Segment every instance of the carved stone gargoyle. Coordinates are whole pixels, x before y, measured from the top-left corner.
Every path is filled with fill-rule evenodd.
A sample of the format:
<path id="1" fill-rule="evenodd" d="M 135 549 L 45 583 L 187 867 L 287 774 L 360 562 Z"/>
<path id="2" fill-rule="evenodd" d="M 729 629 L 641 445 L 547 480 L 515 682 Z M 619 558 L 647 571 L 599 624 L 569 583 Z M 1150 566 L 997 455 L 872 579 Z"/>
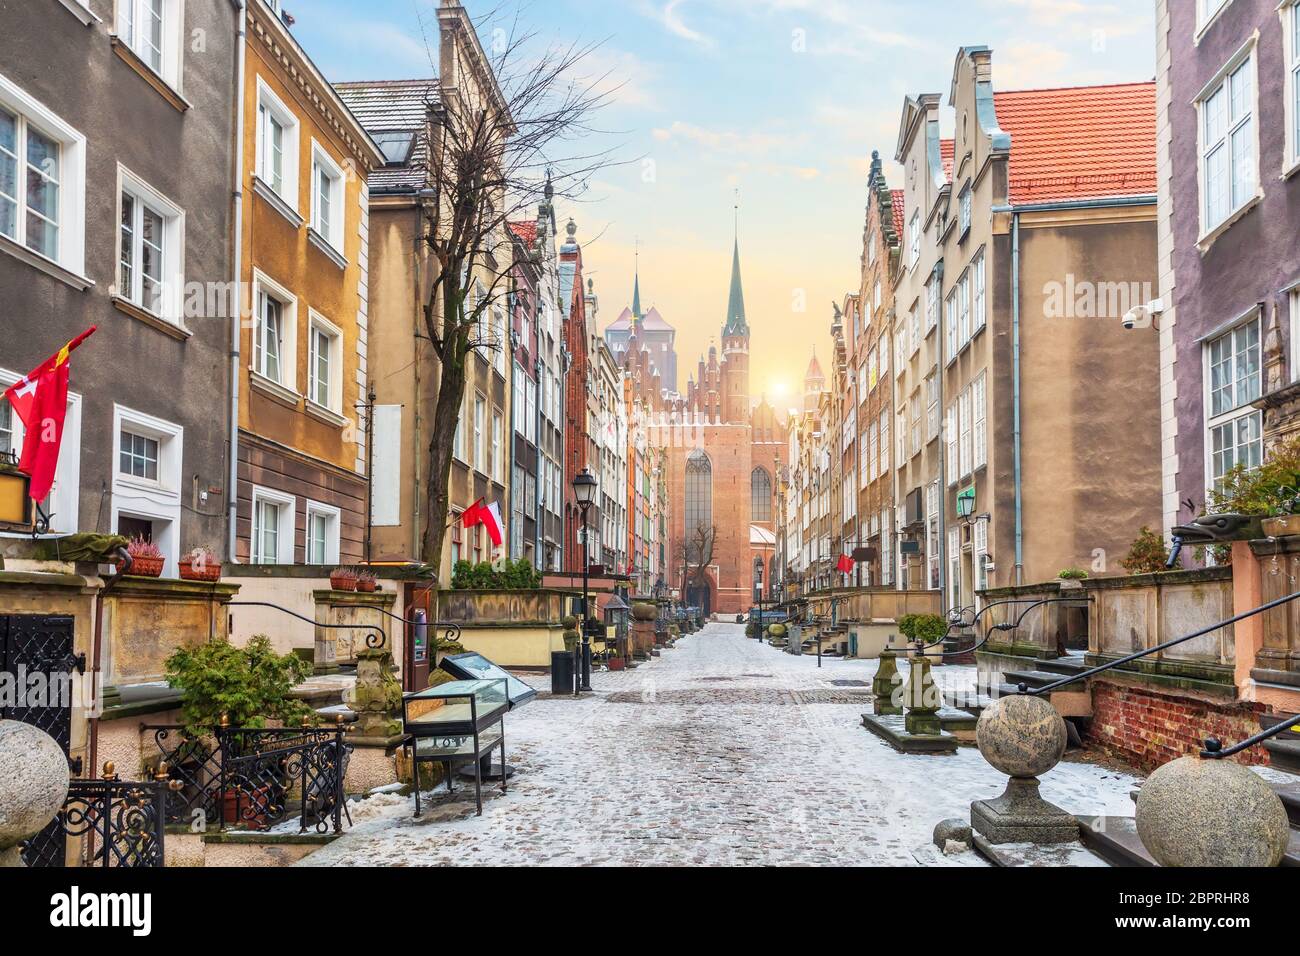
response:
<path id="1" fill-rule="evenodd" d="M 1197 518 L 1190 524 L 1174 527 L 1170 534 L 1186 545 L 1196 546 L 1243 540 L 1254 540 L 1264 537 L 1260 516 L 1229 513 L 1204 515 Z"/>

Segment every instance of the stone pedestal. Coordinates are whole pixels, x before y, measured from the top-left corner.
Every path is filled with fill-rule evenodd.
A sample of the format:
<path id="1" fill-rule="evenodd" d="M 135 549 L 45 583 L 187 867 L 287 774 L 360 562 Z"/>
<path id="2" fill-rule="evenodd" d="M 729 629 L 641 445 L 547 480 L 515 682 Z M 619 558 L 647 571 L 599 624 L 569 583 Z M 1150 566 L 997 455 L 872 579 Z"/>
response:
<path id="1" fill-rule="evenodd" d="M 401 638 L 401 625 L 380 611 L 391 612 L 396 600 L 394 591 L 356 592 L 330 590 L 317 590 L 313 592 L 316 623 L 332 625 L 315 629 L 314 669 L 317 674 L 337 672 L 340 664 L 359 660 L 359 652 L 369 649 L 382 637 L 384 648 L 392 654 L 396 649 L 396 638 Z"/>
<path id="2" fill-rule="evenodd" d="M 942 700 L 931 673 L 931 662 L 928 657 L 918 656 L 912 659 L 908 683 L 904 688 L 905 726 L 907 733 L 921 735 L 938 735 L 943 732 L 938 713 L 942 705 Z"/>
<path id="3" fill-rule="evenodd" d="M 401 733 L 400 717 L 402 696 L 401 686 L 394 674 L 392 656 L 386 648 L 356 651 L 357 670 L 356 684 L 350 693 L 348 703 L 357 716 L 355 730 L 358 736 L 369 739 L 389 739 Z"/>
<path id="4" fill-rule="evenodd" d="M 1022 843 L 1051 844 L 1074 842 L 1079 839 L 1079 825 L 1072 815 L 1041 798 L 1038 778 L 1011 777 L 1002 795 L 996 799 L 972 802 L 971 819 L 973 829 L 992 844 Z"/>
<path id="5" fill-rule="evenodd" d="M 902 707 L 894 702 L 893 696 L 895 690 L 902 682 L 897 666 L 897 652 L 890 650 L 883 650 L 879 657 L 879 666 L 872 683 L 872 692 L 874 696 L 873 712 L 877 715 L 895 715 L 903 713 Z"/>

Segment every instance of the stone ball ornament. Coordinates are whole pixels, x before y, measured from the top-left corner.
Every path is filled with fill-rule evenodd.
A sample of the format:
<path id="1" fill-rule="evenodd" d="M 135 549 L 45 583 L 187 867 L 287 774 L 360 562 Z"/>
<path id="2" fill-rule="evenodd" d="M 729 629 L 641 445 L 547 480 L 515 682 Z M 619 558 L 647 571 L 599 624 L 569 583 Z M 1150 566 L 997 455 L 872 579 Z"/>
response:
<path id="1" fill-rule="evenodd" d="M 1064 755 L 1068 739 L 1064 722 L 1050 702 L 1038 696 L 1016 695 L 999 698 L 983 710 L 976 726 L 976 742 L 981 754 L 995 768 L 1011 777 L 1028 778 L 1037 777 L 1053 769 Z"/>
<path id="2" fill-rule="evenodd" d="M 17 845 L 41 831 L 59 812 L 64 805 L 70 782 L 70 773 L 67 758 L 56 741 L 39 728 L 18 721 L 0 720 L 0 866 L 22 865 Z"/>
<path id="3" fill-rule="evenodd" d="M 1185 756 L 1159 767 L 1141 787 L 1136 806 L 1136 826 L 1141 842 L 1161 867 L 1276 867 L 1282 862 L 1290 836 L 1288 816 L 1280 798 L 1258 774 L 1230 760 Z"/>

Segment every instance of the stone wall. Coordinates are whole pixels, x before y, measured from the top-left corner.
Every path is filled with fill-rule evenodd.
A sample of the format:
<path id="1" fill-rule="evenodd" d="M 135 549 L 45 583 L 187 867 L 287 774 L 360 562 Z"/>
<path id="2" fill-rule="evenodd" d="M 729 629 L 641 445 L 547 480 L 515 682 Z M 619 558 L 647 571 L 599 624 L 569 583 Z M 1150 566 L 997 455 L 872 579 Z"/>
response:
<path id="1" fill-rule="evenodd" d="M 1207 736 L 1216 736 L 1228 746 L 1259 732 L 1259 714 L 1266 708 L 1260 704 L 1225 699 L 1219 700 L 1183 692 L 1164 693 L 1139 685 L 1094 678 L 1091 682 L 1093 717 L 1088 733 L 1089 740 L 1124 761 L 1145 770 L 1151 770 L 1186 754 L 1199 753 Z M 1253 747 L 1233 758 L 1243 763 L 1266 764 L 1269 756 L 1263 747 Z"/>

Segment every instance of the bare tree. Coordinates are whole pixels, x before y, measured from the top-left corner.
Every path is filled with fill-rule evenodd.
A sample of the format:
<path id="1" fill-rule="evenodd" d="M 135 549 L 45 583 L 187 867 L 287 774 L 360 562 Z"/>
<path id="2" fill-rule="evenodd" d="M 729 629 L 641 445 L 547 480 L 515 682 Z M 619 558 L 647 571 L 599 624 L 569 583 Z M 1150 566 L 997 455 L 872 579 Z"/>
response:
<path id="1" fill-rule="evenodd" d="M 448 56 L 445 36 L 441 74 L 445 80 L 439 101 L 430 108 L 431 141 L 424 241 L 435 264 L 424 307 L 424 332 L 439 363 L 431 437 L 428 448 L 426 524 L 422 534 L 422 561 L 438 567 L 448 526 L 453 440 L 461 415 L 472 353 L 508 349 L 508 332 L 488 329 L 493 307 L 511 294 L 512 250 L 507 229 L 510 221 L 532 217 L 542 196 L 576 197 L 584 192 L 593 174 L 613 163 L 610 149 L 586 151 L 580 145 L 588 135 L 601 133 L 590 122 L 609 97 L 608 74 L 588 79 L 578 74 L 596 44 L 575 44 L 565 47 L 538 45 L 534 35 L 520 32 L 517 20 L 510 30 L 494 30 L 492 51 L 483 55 L 492 75 Z M 481 50 L 472 26 L 439 13 L 443 30 L 459 30 L 455 38 L 461 51 Z M 446 82 L 448 75 L 463 78 L 455 87 Z"/>
<path id="2" fill-rule="evenodd" d="M 694 531 L 690 539 L 679 543 L 675 555 L 682 568 L 682 599 L 687 601 L 687 589 L 692 586 L 708 587 L 707 568 L 712 564 L 717 530 L 715 526 L 707 526 L 700 524 Z"/>

